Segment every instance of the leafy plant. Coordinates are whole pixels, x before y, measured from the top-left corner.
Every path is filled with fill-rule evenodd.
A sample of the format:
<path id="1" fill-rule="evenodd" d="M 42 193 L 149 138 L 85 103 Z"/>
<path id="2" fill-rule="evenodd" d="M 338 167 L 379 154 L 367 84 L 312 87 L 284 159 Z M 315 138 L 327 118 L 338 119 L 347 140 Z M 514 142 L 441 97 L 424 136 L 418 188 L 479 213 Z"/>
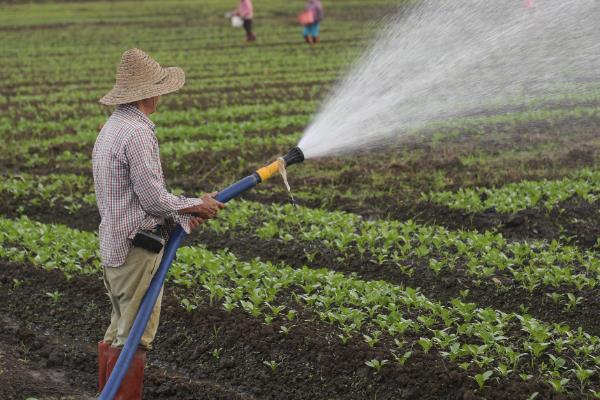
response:
<path id="1" fill-rule="evenodd" d="M 493 375 L 493 371 L 489 370 L 491 371 L 486 371 L 482 373 L 478 374 L 476 374 L 473 378 L 476 382 L 477 383 L 479 388 L 482 389 L 485 385 L 485 384 Z"/>
<path id="2" fill-rule="evenodd" d="M 370 367 L 372 368 L 377 372 L 375 373 L 379 373 L 383 366 L 387 364 L 389 361 L 385 359 L 380 361 L 381 360 L 375 359 L 371 359 L 373 360 L 366 361 L 365 364 Z"/>
<path id="3" fill-rule="evenodd" d="M 271 372 L 275 373 L 280 365 L 281 364 L 273 360 L 269 360 L 271 361 L 263 361 L 263 364 L 267 366 L 271 369 Z"/>
<path id="4" fill-rule="evenodd" d="M 54 291 L 52 292 L 46 292 L 46 296 L 50 297 L 54 303 L 58 303 L 62 297 L 62 293 L 58 291 Z"/>
<path id="5" fill-rule="evenodd" d="M 211 356 L 215 359 L 220 359 L 222 352 L 223 349 L 219 347 L 218 348 L 214 348 L 211 352 Z"/>
<path id="6" fill-rule="evenodd" d="M 188 313 L 191 312 L 197 308 L 197 305 L 192 303 L 186 298 L 185 298 L 181 300 L 180 303 L 182 306 Z"/>

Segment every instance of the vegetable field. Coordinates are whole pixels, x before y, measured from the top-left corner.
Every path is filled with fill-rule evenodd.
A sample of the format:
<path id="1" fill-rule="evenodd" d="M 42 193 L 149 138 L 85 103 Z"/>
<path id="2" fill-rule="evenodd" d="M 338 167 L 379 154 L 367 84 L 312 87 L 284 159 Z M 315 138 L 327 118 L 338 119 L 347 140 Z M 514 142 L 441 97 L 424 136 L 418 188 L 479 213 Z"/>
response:
<path id="1" fill-rule="evenodd" d="M 600 399 L 600 168 L 600 82 L 581 82 L 574 93 L 549 96 L 522 105 L 502 104 L 487 112 L 428 125 L 394 147 L 381 152 L 306 161 L 288 172 L 295 204 L 278 177 L 228 204 L 225 210 L 187 239 L 169 273 L 158 334 L 149 359 L 144 388 L 146 399 Z M 193 195 L 218 190 L 295 146 L 323 100 L 373 38 L 379 20 L 413 2 L 398 0 L 326 0 L 321 42 L 312 47 L 304 43 L 296 18 L 303 1 L 255 0 L 257 43 L 245 44 L 243 30 L 234 29 L 223 15 L 237 4 L 221 0 L 171 0 L 167 2 L 112 1 L 52 2 L 0 1 L 0 399 L 87 399 L 96 396 L 96 346 L 109 322 L 110 305 L 102 280 L 97 234 L 99 220 L 92 181 L 91 156 L 96 134 L 112 110 L 97 103 L 112 86 L 117 62 L 123 50 L 138 46 L 164 65 L 180 65 L 186 72 L 186 84 L 179 92 L 162 97 L 155 121 L 166 180 L 172 192 Z"/>

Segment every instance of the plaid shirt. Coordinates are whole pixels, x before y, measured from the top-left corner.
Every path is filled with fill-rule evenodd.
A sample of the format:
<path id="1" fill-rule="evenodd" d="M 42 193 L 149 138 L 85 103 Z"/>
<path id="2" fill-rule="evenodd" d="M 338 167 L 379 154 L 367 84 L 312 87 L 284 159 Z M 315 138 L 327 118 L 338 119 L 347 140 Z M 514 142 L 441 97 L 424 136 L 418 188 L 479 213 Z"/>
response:
<path id="1" fill-rule="evenodd" d="M 155 134 L 155 126 L 146 115 L 132 105 L 119 105 L 100 132 L 94 145 L 92 161 L 95 190 L 101 221 L 99 229 L 101 258 L 103 266 L 118 267 L 124 263 L 131 244 L 130 239 L 134 237 L 138 230 L 153 228 L 157 225 L 162 225 L 166 237 L 177 222 L 189 233 L 190 215 L 178 215 L 178 210 L 200 204 L 202 200 L 195 198 L 177 197 L 166 190 L 159 155 L 158 141 Z"/>

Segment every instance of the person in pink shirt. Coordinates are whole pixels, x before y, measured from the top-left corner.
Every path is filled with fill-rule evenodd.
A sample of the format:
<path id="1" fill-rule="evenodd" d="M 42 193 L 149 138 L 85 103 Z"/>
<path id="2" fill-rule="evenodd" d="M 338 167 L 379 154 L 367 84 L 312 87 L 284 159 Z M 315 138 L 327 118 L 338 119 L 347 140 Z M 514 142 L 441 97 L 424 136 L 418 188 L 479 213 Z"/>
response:
<path id="1" fill-rule="evenodd" d="M 253 9 L 253 5 L 251 0 L 240 0 L 240 3 L 238 7 L 234 12 L 234 15 L 238 16 L 243 19 L 243 25 L 246 32 L 246 39 L 248 42 L 252 42 L 256 40 L 256 35 L 252 32 Z"/>

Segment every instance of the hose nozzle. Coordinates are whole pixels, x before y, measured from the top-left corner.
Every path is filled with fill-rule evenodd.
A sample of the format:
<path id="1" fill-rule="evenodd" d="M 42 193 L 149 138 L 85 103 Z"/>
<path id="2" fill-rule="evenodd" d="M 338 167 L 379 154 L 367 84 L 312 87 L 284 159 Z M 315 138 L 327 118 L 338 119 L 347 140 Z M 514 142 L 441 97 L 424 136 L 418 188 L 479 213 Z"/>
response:
<path id="1" fill-rule="evenodd" d="M 285 156 L 279 158 L 275 161 L 268 165 L 257 170 L 256 173 L 259 177 L 261 182 L 263 182 L 270 178 L 274 175 L 281 169 L 294 164 L 299 163 L 304 161 L 304 155 L 301 149 L 297 147 L 293 147 Z"/>
<path id="2" fill-rule="evenodd" d="M 298 147 L 293 147 L 287 154 L 283 156 L 284 162 L 285 160 L 286 167 L 297 163 L 303 162 L 305 159 L 304 154 L 300 148 Z"/>

